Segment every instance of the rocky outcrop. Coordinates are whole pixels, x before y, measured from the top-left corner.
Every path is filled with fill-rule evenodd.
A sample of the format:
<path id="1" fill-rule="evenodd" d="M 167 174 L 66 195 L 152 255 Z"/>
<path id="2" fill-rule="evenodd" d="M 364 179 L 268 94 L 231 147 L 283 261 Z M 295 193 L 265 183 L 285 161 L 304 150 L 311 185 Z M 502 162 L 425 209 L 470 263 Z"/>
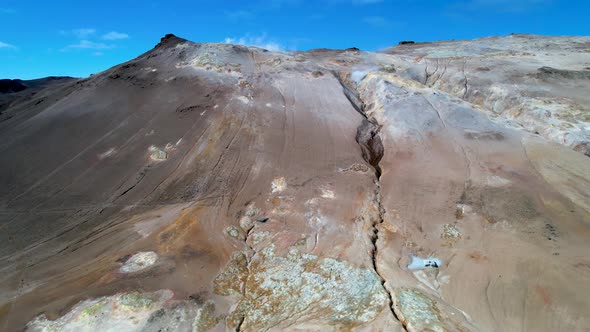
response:
<path id="1" fill-rule="evenodd" d="M 424 331 L 582 330 L 588 328 L 587 261 L 582 254 L 588 250 L 590 159 L 553 141 L 553 134 L 584 144 L 585 97 L 557 87 L 561 84 L 586 84 L 576 65 L 586 56 L 580 52 L 565 65 L 519 62 L 530 50 L 554 54 L 553 44 L 582 50 L 585 39 L 520 36 L 459 42 L 400 45 L 384 53 L 322 49 L 305 52 L 271 52 L 252 47 L 222 44 L 198 44 L 167 34 L 155 48 L 137 58 L 86 79 L 41 90 L 36 96 L 52 96 L 47 102 L 15 101 L 7 110 L 16 116 L 0 124 L 0 228 L 0 323 L 4 330 L 67 330 L 274 331 L 283 330 Z M 539 111 L 525 105 L 541 98 L 566 103 L 580 105 L 576 128 L 556 129 L 537 116 L 535 124 L 547 129 L 536 135 L 524 120 Z M 498 100 L 489 81 L 515 86 Z M 520 80 L 498 71 L 504 67 L 529 76 Z M 542 96 L 531 93 L 540 81 L 549 92 Z M 435 263 L 416 264 L 418 257 Z M 508 117 L 516 106 L 521 114 Z"/>
<path id="2" fill-rule="evenodd" d="M 505 37 L 494 37 L 465 41 L 456 41 L 398 46 L 383 51 L 394 56 L 392 60 L 399 69 L 398 73 L 402 76 L 416 80 L 430 87 L 444 91 L 476 105 L 478 110 L 485 112 L 488 116 L 509 126 L 531 132 L 589 155 L 587 147 L 590 140 L 590 120 L 588 116 L 590 101 L 584 91 L 590 89 L 590 50 L 590 39 L 586 37 L 546 37 L 531 35 L 513 35 Z"/>

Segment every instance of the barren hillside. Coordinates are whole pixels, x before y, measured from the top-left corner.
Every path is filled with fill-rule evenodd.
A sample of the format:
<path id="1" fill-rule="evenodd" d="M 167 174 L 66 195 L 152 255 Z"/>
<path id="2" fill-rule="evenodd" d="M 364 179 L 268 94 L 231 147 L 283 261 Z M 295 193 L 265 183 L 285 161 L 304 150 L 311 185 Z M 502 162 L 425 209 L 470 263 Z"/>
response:
<path id="1" fill-rule="evenodd" d="M 519 35 L 474 40 L 400 45 L 374 54 L 356 49 L 277 52 L 237 45 L 195 43 L 167 34 L 155 48 L 132 60 L 85 79 L 64 79 L 23 89 L 14 81 L 0 95 L 0 246 L 0 326 L 7 331 L 227 331 L 340 331 L 578 331 L 590 329 L 590 157 L 590 38 Z"/>

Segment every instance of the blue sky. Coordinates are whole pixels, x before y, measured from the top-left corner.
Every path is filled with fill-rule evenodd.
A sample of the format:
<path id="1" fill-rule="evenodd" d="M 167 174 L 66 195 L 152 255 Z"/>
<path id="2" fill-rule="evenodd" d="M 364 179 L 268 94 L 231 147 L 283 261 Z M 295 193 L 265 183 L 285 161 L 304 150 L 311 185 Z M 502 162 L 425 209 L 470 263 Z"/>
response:
<path id="1" fill-rule="evenodd" d="M 334 48 L 357 47 L 366 50 L 375 50 L 396 44 L 400 40 L 428 41 L 450 39 L 465 39 L 494 35 L 505 35 L 513 32 L 552 35 L 590 35 L 590 3 L 585 1 L 533 0 L 421 0 L 333 0 L 173 1 L 150 0 L 140 1 L 110 0 L 92 1 L 0 0 L 0 78 L 16 78 L 29 79 L 53 75 L 64 75 L 84 77 L 133 58 L 153 47 L 165 33 L 170 33 L 197 42 L 230 42 L 258 45 L 273 49 L 302 50 L 321 47 Z"/>

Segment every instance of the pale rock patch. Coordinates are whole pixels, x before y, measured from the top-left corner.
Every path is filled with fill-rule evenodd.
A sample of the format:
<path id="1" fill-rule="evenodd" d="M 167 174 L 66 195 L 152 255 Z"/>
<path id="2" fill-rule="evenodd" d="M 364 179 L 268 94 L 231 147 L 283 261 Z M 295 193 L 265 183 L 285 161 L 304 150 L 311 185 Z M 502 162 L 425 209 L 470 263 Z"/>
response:
<path id="1" fill-rule="evenodd" d="M 225 232 L 227 235 L 233 238 L 238 238 L 240 234 L 239 230 L 236 227 L 232 226 L 228 226 L 227 228 L 226 226 Z"/>
<path id="2" fill-rule="evenodd" d="M 486 179 L 486 183 L 488 186 L 495 187 L 501 187 L 509 185 L 511 182 L 510 180 L 494 175 L 490 176 L 489 175 Z"/>
<path id="3" fill-rule="evenodd" d="M 285 328 L 295 325 L 302 320 L 319 320 L 331 324 L 347 326 L 364 324 L 374 320 L 381 311 L 385 309 L 388 303 L 388 295 L 382 286 L 378 275 L 372 270 L 356 268 L 343 261 L 302 253 L 296 248 L 290 248 L 286 257 L 278 256 L 275 252 L 275 246 L 272 244 L 259 252 L 248 268 L 244 254 L 234 254 L 225 271 L 216 278 L 214 287 L 224 295 L 244 294 L 237 306 L 227 319 L 228 327 L 234 328 L 240 324 L 242 330 L 264 331 L 274 327 Z M 293 302 L 293 294 L 297 294 L 297 300 Z"/>
<path id="4" fill-rule="evenodd" d="M 168 155 L 168 153 L 166 151 L 159 148 L 153 145 L 149 147 L 148 150 L 150 153 L 150 159 L 154 161 L 163 161 L 167 159 Z"/>
<path id="5" fill-rule="evenodd" d="M 321 189 L 321 197 L 323 198 L 330 199 L 334 199 L 335 197 L 335 195 L 333 191 L 328 189 Z"/>
<path id="6" fill-rule="evenodd" d="M 248 97 L 244 96 L 240 96 L 236 98 L 236 99 L 245 104 L 249 104 L 250 103 L 250 99 Z"/>
<path id="7" fill-rule="evenodd" d="M 284 191 L 287 187 L 287 185 L 286 181 L 284 177 L 278 177 L 273 180 L 271 184 L 271 192 L 274 193 L 280 193 Z"/>
<path id="8" fill-rule="evenodd" d="M 111 148 L 106 151 L 98 155 L 98 158 L 102 160 L 103 159 L 107 158 L 115 154 L 116 150 L 115 148 Z"/>
<path id="9" fill-rule="evenodd" d="M 136 292 L 128 293 L 120 293 L 112 296 L 100 297 L 95 299 L 91 299 L 81 302 L 75 306 L 65 315 L 54 321 L 49 320 L 43 313 L 27 324 L 27 331 L 69 331 L 73 332 L 82 331 L 136 331 L 140 330 L 145 326 L 149 319 L 150 315 L 162 307 L 163 303 L 171 299 L 173 295 L 172 291 L 168 290 L 163 290 L 150 293 L 140 293 Z"/>
<path id="10" fill-rule="evenodd" d="M 152 266 L 158 261 L 158 256 L 155 252 L 149 251 L 147 252 L 139 252 L 133 255 L 126 261 L 125 261 L 124 265 L 120 267 L 119 271 L 123 273 L 131 273 L 141 271 L 146 269 Z"/>

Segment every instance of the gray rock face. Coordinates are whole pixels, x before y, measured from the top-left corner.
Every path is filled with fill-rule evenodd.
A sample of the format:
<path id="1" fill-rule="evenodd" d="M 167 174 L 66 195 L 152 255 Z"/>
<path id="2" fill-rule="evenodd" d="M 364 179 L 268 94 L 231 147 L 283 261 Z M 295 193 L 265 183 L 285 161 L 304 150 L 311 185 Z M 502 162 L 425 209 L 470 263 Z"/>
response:
<path id="1" fill-rule="evenodd" d="M 385 331 L 531 331 L 584 330 L 590 328 L 587 253 L 590 249 L 590 159 L 583 154 L 588 146 L 588 85 L 590 38 L 515 36 L 451 42 L 405 43 L 376 54 L 353 49 L 274 52 L 238 45 L 193 43 L 167 34 L 154 49 L 137 58 L 86 79 L 50 86 L 25 99 L 12 98 L 5 111 L 14 116 L 0 124 L 0 324 L 3 330 L 200 331 L 316 331 L 320 330 Z M 437 264 L 417 269 L 410 263 L 417 257 L 429 258 Z"/>

